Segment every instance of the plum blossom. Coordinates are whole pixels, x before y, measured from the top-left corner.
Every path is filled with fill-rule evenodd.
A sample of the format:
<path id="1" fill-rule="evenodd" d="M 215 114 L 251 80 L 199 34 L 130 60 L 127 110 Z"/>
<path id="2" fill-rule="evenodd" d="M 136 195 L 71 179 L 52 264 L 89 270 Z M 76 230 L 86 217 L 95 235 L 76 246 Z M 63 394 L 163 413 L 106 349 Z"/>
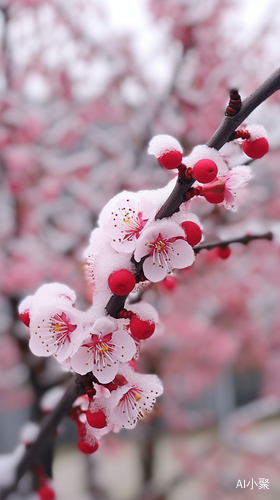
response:
<path id="1" fill-rule="evenodd" d="M 29 346 L 31 351 L 38 356 L 49 356 L 54 355 L 57 360 L 62 363 L 77 350 L 81 341 L 83 329 L 82 313 L 70 306 L 63 300 L 53 300 L 41 305 L 36 300 L 30 311 L 30 341 Z"/>
<path id="2" fill-rule="evenodd" d="M 120 370 L 117 376 L 123 378 L 123 383 L 111 392 L 110 396 L 106 398 L 102 397 L 94 400 L 90 403 L 90 411 L 94 413 L 101 410 L 106 416 L 107 428 L 114 430 L 121 428 L 134 428 L 138 420 L 145 418 L 145 413 L 151 411 L 155 403 L 157 397 L 163 393 L 163 387 L 159 378 L 155 375 L 149 375 L 136 373 L 126 362 L 120 366 Z"/>
<path id="3" fill-rule="evenodd" d="M 155 208 L 152 202 L 148 199 L 133 193 L 126 192 L 121 194 L 121 196 L 116 197 L 106 206 L 106 210 L 103 215 L 101 213 L 100 223 L 103 230 L 110 238 L 110 243 L 113 248 L 119 252 L 124 252 L 129 253 L 134 251 L 138 239 L 142 231 L 145 227 L 149 219 L 154 217 L 155 213 Z"/>
<path id="4" fill-rule="evenodd" d="M 251 178 L 251 168 L 243 166 L 239 166 L 234 168 L 225 176 L 217 176 L 225 183 L 224 196 L 224 201 L 223 203 L 226 209 L 236 210 L 235 203 L 236 194 L 236 190 L 237 190 L 245 186 L 245 185 Z"/>
<path id="5" fill-rule="evenodd" d="M 145 415 L 145 413 L 151 411 L 156 401 L 156 398 L 163 393 L 163 389 L 161 381 L 154 375 L 144 375 L 133 372 L 133 370 L 129 371 L 127 366 L 126 371 L 126 378 L 128 379 L 128 383 L 116 391 L 117 400 L 116 405 L 112 407 L 111 420 L 116 425 L 122 428 L 134 428 L 138 420 L 142 419 Z"/>
<path id="6" fill-rule="evenodd" d="M 134 342 L 127 332 L 115 326 L 114 322 L 107 318 L 100 318 L 94 323 L 88 336 L 83 341 L 81 346 L 72 358 L 71 363 L 73 370 L 83 375 L 91 371 L 101 383 L 109 383 L 114 379 L 118 371 L 119 363 L 128 361 L 132 359 L 136 351 L 136 347 Z"/>
<path id="7" fill-rule="evenodd" d="M 191 246 L 184 240 L 185 232 L 179 225 L 174 222 L 163 220 L 165 221 L 157 221 L 145 230 L 138 240 L 134 256 L 136 261 L 140 261 L 142 257 L 147 257 L 143 264 L 143 270 L 146 278 L 153 282 L 157 282 L 162 280 L 175 268 L 181 269 L 192 265 L 194 261 L 194 253 Z"/>

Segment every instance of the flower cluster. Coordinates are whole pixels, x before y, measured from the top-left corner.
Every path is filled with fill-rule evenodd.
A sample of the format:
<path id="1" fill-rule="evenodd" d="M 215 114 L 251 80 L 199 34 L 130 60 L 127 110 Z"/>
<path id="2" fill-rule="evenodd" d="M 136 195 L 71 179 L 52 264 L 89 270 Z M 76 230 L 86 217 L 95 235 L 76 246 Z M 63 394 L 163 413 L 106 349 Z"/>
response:
<path id="1" fill-rule="evenodd" d="M 157 314 L 153 307 L 141 301 L 133 304 L 129 302 L 115 314 L 110 317 L 107 307 L 114 296 L 122 298 L 124 304 L 130 293 L 137 292 L 145 282 L 160 282 L 177 269 L 184 269 L 192 265 L 195 259 L 194 247 L 202 241 L 202 227 L 197 217 L 190 212 L 191 197 L 202 196 L 210 203 L 223 203 L 226 208 L 235 209 L 236 191 L 249 180 L 251 175 L 249 167 L 240 166 L 229 170 L 226 160 L 216 149 L 198 145 L 189 156 L 183 157 L 182 146 L 172 137 L 163 135 L 152 138 L 148 152 L 155 155 L 163 167 L 169 170 L 178 169 L 178 174 L 185 182 L 190 181 L 185 200 L 171 216 L 163 218 L 158 215 L 162 206 L 174 188 L 175 179 L 164 189 L 134 193 L 125 191 L 116 196 L 105 206 L 100 215 L 97 228 L 92 231 L 89 245 L 85 252 L 86 274 L 92 286 L 92 305 L 88 311 L 82 312 L 75 308 L 75 293 L 66 286 L 58 283 L 43 285 L 33 296 L 29 296 L 20 304 L 20 317 L 30 330 L 30 349 L 37 356 L 54 356 L 64 368 L 86 377 L 90 374 L 92 378 L 85 395 L 77 400 L 71 410 L 71 417 L 77 422 L 79 439 L 78 448 L 85 453 L 92 453 L 97 449 L 100 438 L 110 431 L 116 432 L 123 428 L 133 428 L 139 419 L 152 409 L 156 399 L 163 391 L 162 384 L 156 376 L 136 373 L 134 360 L 140 354 L 142 343 L 154 334 L 158 320 Z M 251 146 L 254 150 L 254 134 L 247 131 L 238 134 L 238 140 L 248 140 L 251 136 Z M 255 140 L 260 141 L 259 128 Z M 261 148 L 258 142 L 258 155 Z"/>

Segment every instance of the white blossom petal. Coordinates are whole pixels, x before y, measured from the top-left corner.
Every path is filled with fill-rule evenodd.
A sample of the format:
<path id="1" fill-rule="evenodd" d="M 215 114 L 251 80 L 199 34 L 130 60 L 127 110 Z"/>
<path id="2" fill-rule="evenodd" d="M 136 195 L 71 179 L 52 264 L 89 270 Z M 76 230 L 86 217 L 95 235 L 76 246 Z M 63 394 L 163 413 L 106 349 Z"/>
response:
<path id="1" fill-rule="evenodd" d="M 182 240 L 176 240 L 173 244 L 173 249 L 169 249 L 169 254 L 170 262 L 173 268 L 180 269 L 188 267 L 192 265 L 194 261 L 194 252 L 192 248 L 186 241 Z"/>

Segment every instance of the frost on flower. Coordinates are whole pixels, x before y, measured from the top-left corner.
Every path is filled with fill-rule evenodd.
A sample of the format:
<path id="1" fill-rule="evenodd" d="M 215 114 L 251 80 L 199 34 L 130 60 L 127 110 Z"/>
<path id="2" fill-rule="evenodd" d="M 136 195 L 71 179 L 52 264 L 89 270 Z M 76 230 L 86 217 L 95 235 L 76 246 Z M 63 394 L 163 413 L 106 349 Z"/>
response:
<path id="1" fill-rule="evenodd" d="M 110 238 L 110 244 L 116 251 L 129 253 L 134 251 L 138 239 L 142 231 L 145 227 L 149 219 L 155 215 L 155 208 L 149 199 L 136 195 L 133 193 L 125 192 L 110 201 L 101 214 L 99 222 L 103 230 Z"/>
<path id="2" fill-rule="evenodd" d="M 92 371 L 100 383 L 109 383 L 114 379 L 118 371 L 119 366 L 119 362 L 125 362 L 131 360 L 134 355 L 136 350 L 135 343 L 128 333 L 123 330 L 116 327 L 114 322 L 107 318 L 101 318 L 96 321 L 91 329 L 88 336 L 84 339 L 81 346 L 72 358 L 71 363 L 73 370 L 82 375 Z"/>
<path id="3" fill-rule="evenodd" d="M 144 260 L 143 269 L 146 278 L 153 282 L 158 282 L 165 278 L 167 274 L 171 272 L 174 268 L 180 269 L 185 268 L 193 264 L 194 260 L 194 253 L 191 246 L 184 240 L 185 234 L 184 230 L 177 224 L 173 222 L 164 220 L 156 222 L 144 231 L 138 240 L 134 256 L 136 261 L 140 261 L 142 257 L 148 257 Z"/>

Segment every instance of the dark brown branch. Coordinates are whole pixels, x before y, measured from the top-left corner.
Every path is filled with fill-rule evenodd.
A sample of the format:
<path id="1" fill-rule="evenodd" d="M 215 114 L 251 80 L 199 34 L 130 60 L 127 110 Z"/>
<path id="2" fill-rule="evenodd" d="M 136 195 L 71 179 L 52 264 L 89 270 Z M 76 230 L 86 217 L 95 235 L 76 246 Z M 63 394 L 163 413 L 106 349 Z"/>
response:
<path id="1" fill-rule="evenodd" d="M 263 102 L 280 88 L 280 67 L 255 91 L 243 101 L 241 109 L 234 117 L 226 116 L 217 130 L 207 143 L 207 146 L 214 148 L 218 150 L 228 141 L 231 135 L 242 122 Z"/>
<path id="2" fill-rule="evenodd" d="M 233 243 L 240 243 L 246 245 L 251 241 L 259 239 L 262 239 L 273 240 L 273 233 L 269 231 L 269 232 L 263 234 L 257 235 L 252 235 L 248 234 L 244 236 L 243 237 L 214 242 L 210 243 L 202 244 L 194 248 L 194 253 L 198 253 L 202 250 L 206 249 L 207 250 L 211 250 L 217 247 L 225 247 Z"/>
<path id="3" fill-rule="evenodd" d="M 87 383 L 87 376 L 76 375 L 78 376 L 73 377 L 61 400 L 60 401 L 53 412 L 49 413 L 45 418 L 43 422 L 37 439 L 27 448 L 25 453 L 17 467 L 15 484 L 4 490 L 0 494 L 0 499 L 4 500 L 9 493 L 15 489 L 17 483 L 24 474 L 34 466 L 34 465 L 40 458 L 44 452 L 45 448 L 49 441 L 53 437 L 58 426 L 61 421 L 68 413 L 74 401 L 85 392 L 85 380 Z"/>

